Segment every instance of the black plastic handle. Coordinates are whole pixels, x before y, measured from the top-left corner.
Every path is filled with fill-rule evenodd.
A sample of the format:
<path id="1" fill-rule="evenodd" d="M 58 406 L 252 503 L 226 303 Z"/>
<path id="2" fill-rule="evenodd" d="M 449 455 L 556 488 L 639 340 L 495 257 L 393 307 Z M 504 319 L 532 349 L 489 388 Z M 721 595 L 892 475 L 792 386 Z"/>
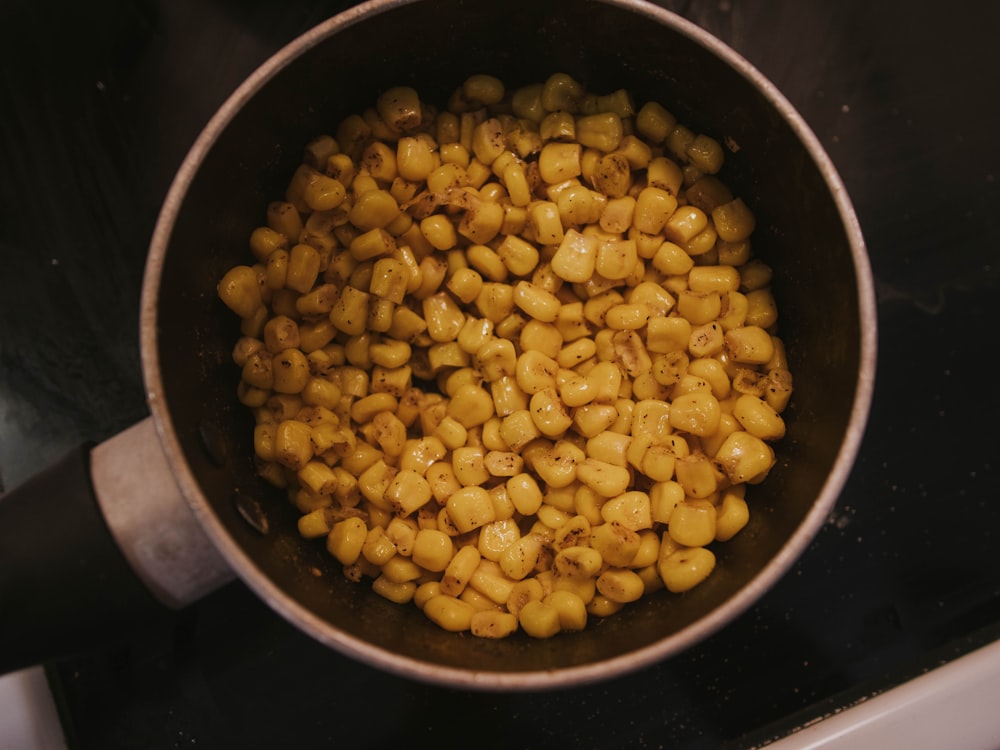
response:
<path id="1" fill-rule="evenodd" d="M 98 505 L 91 480 L 90 445 L 73 450 L 55 464 L 0 498 L 0 674 L 107 645 L 172 612 L 154 597 L 131 568 L 115 542 Z"/>

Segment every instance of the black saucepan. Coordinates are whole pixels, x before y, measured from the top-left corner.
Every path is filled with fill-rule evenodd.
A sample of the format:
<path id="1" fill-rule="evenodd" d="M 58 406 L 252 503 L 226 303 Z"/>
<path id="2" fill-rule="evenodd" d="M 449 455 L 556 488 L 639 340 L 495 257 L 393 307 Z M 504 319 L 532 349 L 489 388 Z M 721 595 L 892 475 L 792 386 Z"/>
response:
<path id="1" fill-rule="evenodd" d="M 280 614 L 323 644 L 381 669 L 433 683 L 487 689 L 553 688 L 615 676 L 676 654 L 734 620 L 786 572 L 827 518 L 850 471 L 866 423 L 874 378 L 876 327 L 871 273 L 857 221 L 840 180 L 814 135 L 773 85 L 722 43 L 683 19 L 641 0 L 562 0 L 492 3 L 463 0 L 373 0 L 329 20 L 281 50 L 238 89 L 200 135 L 176 177 L 153 236 L 144 284 L 141 319 L 142 359 L 151 418 L 92 449 L 85 447 L 2 500 L 1 669 L 10 670 L 92 645 L 121 627 L 132 627 L 165 604 L 178 608 L 237 576 Z M 716 573 L 686 595 L 653 594 L 579 633 L 540 640 L 517 636 L 496 642 L 444 632 L 414 607 L 394 605 L 342 576 L 339 564 L 318 544 L 301 540 L 295 528 L 297 513 L 280 494 L 256 477 L 252 459 L 252 417 L 234 396 L 239 374 L 230 357 L 239 325 L 215 294 L 217 281 L 230 266 L 248 261 L 248 235 L 263 219 L 267 203 L 282 194 L 306 142 L 373 102 L 378 92 L 395 85 L 413 85 L 426 101 L 443 101 L 470 73 L 493 73 L 511 87 L 544 79 L 564 71 L 598 92 L 627 87 L 638 101 L 658 100 L 689 126 L 732 144 L 723 177 L 756 213 L 755 253 L 775 269 L 774 287 L 795 387 L 777 463 L 766 482 L 751 489 L 751 524 L 732 541 L 719 547 Z"/>

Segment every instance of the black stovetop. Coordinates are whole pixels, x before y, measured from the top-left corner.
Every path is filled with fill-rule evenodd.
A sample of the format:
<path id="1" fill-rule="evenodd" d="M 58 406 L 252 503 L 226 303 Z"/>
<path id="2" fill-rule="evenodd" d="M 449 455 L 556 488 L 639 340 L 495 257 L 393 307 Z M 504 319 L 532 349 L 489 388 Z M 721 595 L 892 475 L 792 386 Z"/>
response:
<path id="1" fill-rule="evenodd" d="M 447 691 L 376 672 L 318 646 L 273 614 L 238 582 L 124 644 L 47 666 L 72 748 L 255 748 L 327 746 L 382 747 L 406 743 L 442 747 L 749 747 L 1000 637 L 1000 570 L 994 552 L 1000 527 L 996 426 L 1000 405 L 990 365 L 996 344 L 1000 194 L 1000 61 L 995 40 L 1000 5 L 962 0 L 942 6 L 896 0 L 704 0 L 660 2 L 712 32 L 747 57 L 785 93 L 815 131 L 846 182 L 868 243 L 876 282 L 880 332 L 878 376 L 869 429 L 837 509 L 793 570 L 751 610 L 720 633 L 675 659 L 626 678 L 555 693 L 499 695 Z M 138 354 L 138 301 L 146 249 L 160 203 L 176 169 L 199 131 L 233 88 L 269 55 L 311 25 L 352 3 L 299 0 L 98 0 L 91 3 L 7 1 L 0 10 L 0 470 L 12 487 L 81 441 L 104 439 L 146 416 Z"/>

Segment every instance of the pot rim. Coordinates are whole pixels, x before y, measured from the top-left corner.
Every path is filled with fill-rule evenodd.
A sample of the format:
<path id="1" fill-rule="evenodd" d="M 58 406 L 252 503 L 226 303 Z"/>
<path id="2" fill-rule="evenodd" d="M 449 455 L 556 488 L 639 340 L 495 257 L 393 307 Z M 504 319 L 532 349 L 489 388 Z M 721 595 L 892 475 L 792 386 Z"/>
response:
<path id="1" fill-rule="evenodd" d="M 830 191 L 849 240 L 857 287 L 860 330 L 858 379 L 847 428 L 833 466 L 808 514 L 780 550 L 748 584 L 705 616 L 677 632 L 643 648 L 602 661 L 550 670 L 506 672 L 478 671 L 420 661 L 381 648 L 337 629 L 295 601 L 257 568 L 216 517 L 185 460 L 164 393 L 158 347 L 157 311 L 162 268 L 175 222 L 190 185 L 205 158 L 237 112 L 287 65 L 341 30 L 395 8 L 425 0 L 367 0 L 316 25 L 274 53 L 235 89 L 200 133 L 182 163 L 169 190 L 153 232 L 142 287 L 140 311 L 140 351 L 147 398 L 160 443 L 182 493 L 202 527 L 238 576 L 277 613 L 329 648 L 390 673 L 441 686 L 496 690 L 539 690 L 581 685 L 623 675 L 662 661 L 702 641 L 742 614 L 782 577 L 806 549 L 831 512 L 849 476 L 863 438 L 874 390 L 877 346 L 877 316 L 872 272 L 860 226 L 844 185 L 834 165 L 810 127 L 777 87 L 735 50 L 691 21 L 645 0 L 593 0 L 640 15 L 695 42 L 748 80 L 786 121 L 820 171 Z"/>

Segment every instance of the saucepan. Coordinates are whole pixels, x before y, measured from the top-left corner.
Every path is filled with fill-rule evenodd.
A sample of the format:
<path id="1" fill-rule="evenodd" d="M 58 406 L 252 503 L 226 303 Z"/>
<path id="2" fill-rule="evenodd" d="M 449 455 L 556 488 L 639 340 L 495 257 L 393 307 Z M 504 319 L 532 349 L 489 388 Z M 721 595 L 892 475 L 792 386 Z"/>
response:
<path id="1" fill-rule="evenodd" d="M 234 92 L 195 141 L 168 194 L 152 238 L 142 292 L 141 355 L 150 417 L 99 445 L 82 447 L 2 500 L 1 669 L 8 671 L 94 646 L 171 608 L 185 607 L 230 581 L 239 580 L 288 621 L 331 649 L 390 673 L 438 685 L 500 690 L 556 688 L 610 678 L 668 659 L 733 623 L 789 570 L 827 520 L 846 483 L 865 429 L 875 377 L 876 323 L 872 277 L 861 232 L 845 188 L 815 135 L 773 84 L 720 40 L 671 12 L 642 0 L 564 0 L 488 3 L 465 0 L 373 0 L 328 19 L 274 55 Z M 493 74 L 511 87 L 542 81 L 556 71 L 568 74 L 597 92 L 628 88 L 637 101 L 659 101 L 693 130 L 713 134 L 728 146 L 724 178 L 755 212 L 754 253 L 774 269 L 773 289 L 781 315 L 779 323 L 795 385 L 773 470 L 748 496 L 753 513 L 746 529 L 718 549 L 717 570 L 702 584 L 680 596 L 659 591 L 580 631 L 539 640 L 518 634 L 496 641 L 443 631 L 414 606 L 396 605 L 342 575 L 341 565 L 321 546 L 298 535 L 296 509 L 255 471 L 251 413 L 235 398 L 239 372 L 231 359 L 240 324 L 217 296 L 216 286 L 228 268 L 247 261 L 248 238 L 301 160 L 303 145 L 393 86 L 413 86 L 425 101 L 444 102 L 460 82 L 475 73 Z"/>

